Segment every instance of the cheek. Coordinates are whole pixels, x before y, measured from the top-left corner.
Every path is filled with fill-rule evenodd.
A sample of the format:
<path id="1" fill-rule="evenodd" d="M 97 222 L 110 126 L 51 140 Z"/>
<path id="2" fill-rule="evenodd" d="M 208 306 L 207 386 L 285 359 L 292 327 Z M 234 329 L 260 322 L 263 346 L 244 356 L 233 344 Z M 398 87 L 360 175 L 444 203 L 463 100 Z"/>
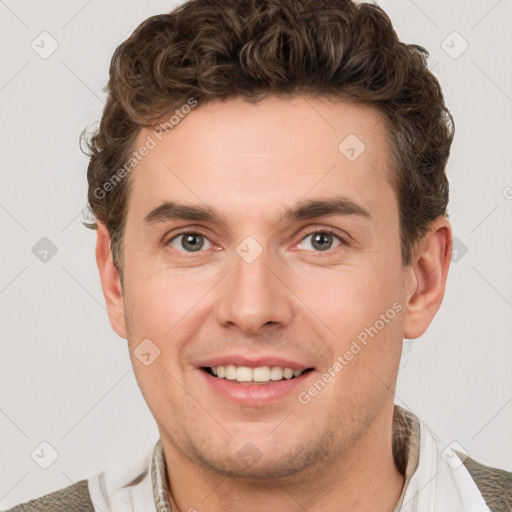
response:
<path id="1" fill-rule="evenodd" d="M 137 380 L 150 407 L 158 407 L 158 401 L 166 395 L 165 390 L 174 389 L 173 396 L 180 393 L 179 387 L 175 389 L 176 382 L 183 380 L 180 376 L 185 370 L 184 356 L 183 352 L 189 341 L 195 337 L 203 324 L 201 319 L 206 313 L 207 301 L 205 296 L 211 287 L 212 278 L 189 271 L 178 272 L 167 270 L 160 270 L 156 272 L 132 272 L 126 283 L 125 315 L 127 319 L 130 354 Z M 149 359 L 156 359 L 149 365 L 143 365 Z M 145 389 L 152 390 L 151 393 L 144 393 Z M 142 355 L 149 353 L 149 357 Z"/>
<path id="2" fill-rule="evenodd" d="M 334 360 L 341 356 L 343 360 L 343 373 L 359 382 L 367 382 L 369 368 L 373 368 L 377 374 L 381 369 L 386 376 L 391 376 L 400 357 L 402 340 L 401 327 L 403 306 L 400 294 L 402 275 L 400 271 L 401 266 L 376 258 L 372 264 L 342 268 L 336 270 L 332 269 L 329 275 L 324 270 L 308 274 L 307 281 L 303 279 L 297 293 L 330 331 L 325 339 Z"/>
<path id="3" fill-rule="evenodd" d="M 132 272 L 126 282 L 127 310 L 134 330 L 138 335 L 153 336 L 160 338 L 168 336 L 175 327 L 179 329 L 182 325 L 181 321 L 192 311 L 211 286 L 213 277 L 198 273 L 191 269 L 186 269 L 180 272 L 172 269 L 160 269 L 152 270 L 140 264 L 137 270 Z"/>
<path id="4" fill-rule="evenodd" d="M 132 363 L 136 380 L 146 403 L 152 413 L 160 424 L 171 424 L 168 417 L 169 411 L 178 410 L 179 406 L 186 398 L 184 388 L 177 383 L 182 380 L 177 375 L 178 372 L 171 367 L 165 359 L 164 352 L 159 357 L 148 366 L 143 365 L 135 356 L 132 359 Z"/>
<path id="5" fill-rule="evenodd" d="M 400 289 L 399 276 L 380 265 L 373 265 L 360 266 L 353 265 L 349 266 L 328 269 L 324 268 L 312 269 L 295 281 L 294 289 L 298 297 L 303 298 L 305 304 L 337 334 L 341 334 L 351 328 L 364 328 L 369 322 L 374 323 L 399 297 L 398 290 Z"/>

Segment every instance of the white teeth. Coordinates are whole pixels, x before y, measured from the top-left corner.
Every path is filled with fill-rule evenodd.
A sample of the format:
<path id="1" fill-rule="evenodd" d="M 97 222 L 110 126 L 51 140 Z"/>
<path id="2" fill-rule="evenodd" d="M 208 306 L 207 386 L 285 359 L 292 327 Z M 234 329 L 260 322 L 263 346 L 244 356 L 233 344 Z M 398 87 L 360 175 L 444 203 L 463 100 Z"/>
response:
<path id="1" fill-rule="evenodd" d="M 270 370 L 270 379 L 274 381 L 282 380 L 283 378 L 283 368 L 279 367 L 272 367 Z"/>
<path id="2" fill-rule="evenodd" d="M 228 365 L 224 366 L 210 367 L 213 374 L 220 378 L 225 378 L 228 380 L 235 380 L 239 382 L 261 382 L 278 381 L 283 379 L 290 379 L 293 377 L 299 377 L 303 372 L 302 370 L 272 366 L 274 367 L 266 366 L 254 368 L 242 366 Z"/>
<path id="3" fill-rule="evenodd" d="M 234 365 L 227 365 L 225 368 L 225 378 L 229 380 L 236 380 L 236 366 Z M 217 366 L 217 372 L 218 370 L 219 366 L 218 368 Z"/>
<path id="4" fill-rule="evenodd" d="M 293 369 L 289 368 L 285 368 L 283 372 L 283 375 L 285 379 L 289 379 L 293 377 Z"/>
<path id="5" fill-rule="evenodd" d="M 263 366 L 265 367 L 260 367 L 252 369 L 252 380 L 256 381 L 257 382 L 268 382 L 270 379 L 270 367 L 268 366 Z"/>
<path id="6" fill-rule="evenodd" d="M 252 369 L 249 367 L 245 367 L 241 366 L 236 368 L 236 380 L 239 382 L 248 382 L 252 381 Z"/>

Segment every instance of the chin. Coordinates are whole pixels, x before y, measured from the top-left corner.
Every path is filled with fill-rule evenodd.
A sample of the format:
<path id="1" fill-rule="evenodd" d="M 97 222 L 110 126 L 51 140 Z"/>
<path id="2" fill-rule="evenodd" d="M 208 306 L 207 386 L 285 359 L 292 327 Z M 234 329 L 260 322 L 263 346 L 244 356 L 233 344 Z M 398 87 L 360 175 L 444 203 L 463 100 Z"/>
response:
<path id="1" fill-rule="evenodd" d="M 332 452 L 332 443 L 327 441 L 323 435 L 315 442 L 310 439 L 303 443 L 297 439 L 294 443 L 277 442 L 271 438 L 252 441 L 240 441 L 239 436 L 226 446 L 213 451 L 211 445 L 207 447 L 189 444 L 189 454 L 195 459 L 206 469 L 220 475 L 227 477 L 251 480 L 267 480 L 295 476 L 305 470 L 310 470 L 318 465 L 323 464 Z"/>

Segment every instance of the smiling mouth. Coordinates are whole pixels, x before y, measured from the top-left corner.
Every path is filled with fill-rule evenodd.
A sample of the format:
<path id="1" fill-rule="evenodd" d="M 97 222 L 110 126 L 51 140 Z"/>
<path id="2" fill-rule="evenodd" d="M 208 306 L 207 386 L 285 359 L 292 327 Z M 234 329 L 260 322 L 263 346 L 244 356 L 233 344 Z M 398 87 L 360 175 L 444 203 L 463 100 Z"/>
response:
<path id="1" fill-rule="evenodd" d="M 313 368 L 309 368 L 302 370 L 288 368 L 276 366 L 266 366 L 254 368 L 245 366 L 225 365 L 227 366 L 205 367 L 201 367 L 201 370 L 218 379 L 224 379 L 235 383 L 253 385 L 263 385 L 281 381 L 295 379 L 313 370 Z"/>

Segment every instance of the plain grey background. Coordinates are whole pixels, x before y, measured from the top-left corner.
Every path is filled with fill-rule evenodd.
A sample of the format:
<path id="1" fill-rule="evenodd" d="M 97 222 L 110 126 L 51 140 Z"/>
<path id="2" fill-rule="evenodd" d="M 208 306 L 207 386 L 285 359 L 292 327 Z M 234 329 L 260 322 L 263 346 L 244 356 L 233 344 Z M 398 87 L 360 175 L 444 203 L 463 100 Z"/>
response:
<path id="1" fill-rule="evenodd" d="M 0 48 L 1 164 L 0 219 L 1 252 L 0 293 L 1 322 L 0 423 L 1 433 L 0 505 L 3 509 L 91 476 L 118 461 L 134 460 L 148 453 L 158 438 L 158 430 L 139 390 L 132 371 L 125 340 L 118 337 L 109 325 L 94 256 L 95 234 L 81 225 L 86 199 L 86 159 L 79 150 L 78 137 L 84 126 L 100 119 L 111 54 L 144 18 L 173 9 L 173 1 L 69 0 L 0 0 Z M 402 41 L 426 46 L 431 55 L 429 65 L 440 81 L 457 126 L 448 172 L 451 188 L 450 215 L 456 244 L 443 305 L 427 333 L 420 340 L 406 341 L 395 402 L 417 413 L 445 443 L 458 442 L 474 459 L 512 471 L 512 171 L 512 68 L 510 64 L 512 0 L 381 0 L 380 5 L 388 12 Z"/>

